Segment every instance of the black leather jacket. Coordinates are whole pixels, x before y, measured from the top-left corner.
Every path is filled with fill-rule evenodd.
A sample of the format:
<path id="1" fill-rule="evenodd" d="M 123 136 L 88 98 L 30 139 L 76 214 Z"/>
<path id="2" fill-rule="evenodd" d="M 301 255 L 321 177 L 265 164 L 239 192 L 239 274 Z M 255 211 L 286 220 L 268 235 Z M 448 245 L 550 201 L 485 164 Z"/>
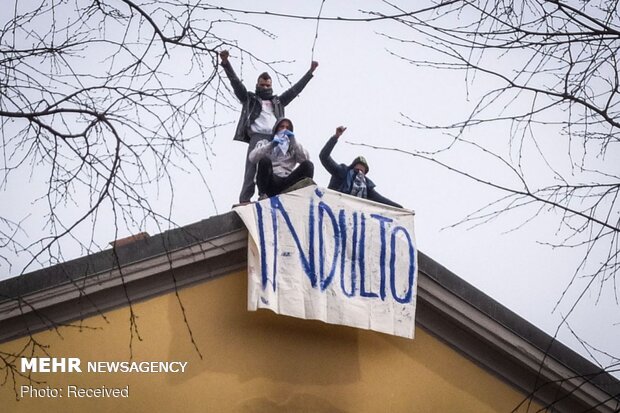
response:
<path id="1" fill-rule="evenodd" d="M 234 71 L 229 61 L 221 64 L 224 69 L 236 96 L 242 104 L 242 109 L 235 133 L 234 140 L 249 142 L 250 138 L 249 133 L 251 124 L 258 118 L 262 109 L 262 103 L 260 98 L 253 92 L 249 92 L 240 80 Z M 285 117 L 284 109 L 291 101 L 299 95 L 313 76 L 312 72 L 309 70 L 297 83 L 280 95 L 275 95 L 271 98 L 274 108 L 274 114 L 277 119 Z"/>

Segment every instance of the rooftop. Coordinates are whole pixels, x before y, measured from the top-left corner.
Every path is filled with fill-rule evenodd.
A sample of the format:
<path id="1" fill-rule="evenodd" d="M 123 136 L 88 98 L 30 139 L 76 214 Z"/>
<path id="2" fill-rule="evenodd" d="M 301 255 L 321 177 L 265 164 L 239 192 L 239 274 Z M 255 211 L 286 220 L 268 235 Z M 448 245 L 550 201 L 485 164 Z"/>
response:
<path id="1" fill-rule="evenodd" d="M 0 282 L 0 343 L 125 305 L 128 299 L 141 300 L 247 268 L 247 231 L 236 213 L 230 212 L 149 237 L 137 237 L 133 242 Z M 616 411 L 620 405 L 620 381 L 472 286 L 420 251 L 416 324 L 467 357 L 546 405 L 552 405 L 559 411 L 579 411 L 595 407 L 594 411 Z"/>

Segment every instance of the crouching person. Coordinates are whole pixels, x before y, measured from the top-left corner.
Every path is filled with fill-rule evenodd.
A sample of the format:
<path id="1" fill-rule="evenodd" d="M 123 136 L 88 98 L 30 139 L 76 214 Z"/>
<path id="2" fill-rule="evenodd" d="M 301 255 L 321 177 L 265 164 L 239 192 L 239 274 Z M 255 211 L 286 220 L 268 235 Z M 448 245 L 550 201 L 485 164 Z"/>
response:
<path id="1" fill-rule="evenodd" d="M 249 155 L 249 161 L 257 165 L 256 183 L 261 197 L 266 196 L 271 197 L 279 194 L 289 187 L 306 178 L 313 179 L 314 166 L 309 160 L 308 152 L 298 143 L 293 132 L 293 124 L 288 118 L 282 118 L 275 123 L 271 140 L 264 139 L 258 142 Z"/>
<path id="2" fill-rule="evenodd" d="M 319 157 L 322 164 L 331 175 L 331 177 L 328 188 L 340 192 L 367 199 L 395 207 L 402 208 L 400 204 L 394 202 L 378 193 L 375 189 L 375 185 L 367 176 L 369 169 L 368 164 L 364 157 L 360 156 L 356 157 L 350 165 L 338 164 L 331 156 L 331 152 L 346 129 L 346 127 L 340 126 L 336 129 L 335 135 L 330 138 L 321 151 Z"/>

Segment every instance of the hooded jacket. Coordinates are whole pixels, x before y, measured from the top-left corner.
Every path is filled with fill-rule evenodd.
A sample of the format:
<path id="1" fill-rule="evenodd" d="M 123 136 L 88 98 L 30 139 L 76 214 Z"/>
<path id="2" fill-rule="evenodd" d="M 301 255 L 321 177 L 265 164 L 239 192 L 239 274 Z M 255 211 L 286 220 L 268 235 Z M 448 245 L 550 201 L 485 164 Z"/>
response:
<path id="1" fill-rule="evenodd" d="M 349 194 L 351 190 L 353 169 L 356 163 L 355 160 L 349 165 L 339 164 L 333 160 L 330 154 L 338 141 L 337 137 L 333 135 L 327 142 L 321 151 L 319 157 L 322 164 L 331 175 L 328 188 L 343 193 Z M 381 195 L 376 191 L 374 182 L 366 176 L 367 199 L 402 209 L 402 206 Z"/>
<path id="2" fill-rule="evenodd" d="M 240 80 L 234 71 L 229 61 L 221 64 L 228 78 L 236 96 L 242 104 L 242 108 L 239 120 L 235 131 L 234 140 L 250 142 L 250 127 L 260 114 L 262 107 L 261 98 L 257 96 L 255 92 L 249 92 Z M 298 82 L 279 96 L 274 94 L 271 99 L 274 109 L 274 114 L 277 119 L 283 118 L 285 113 L 284 108 L 295 98 L 299 95 L 313 76 L 312 72 L 309 70 Z"/>
<path id="3" fill-rule="evenodd" d="M 263 158 L 267 157 L 272 161 L 273 173 L 280 177 L 286 177 L 293 171 L 297 164 L 309 160 L 309 154 L 297 141 L 295 136 L 289 137 L 289 146 L 287 152 L 284 154 L 276 142 L 272 141 L 275 135 L 279 124 L 285 120 L 289 122 L 291 126 L 291 132 L 293 132 L 293 124 L 289 118 L 280 118 L 273 127 L 271 140 L 264 139 L 258 142 L 255 147 L 250 153 L 248 157 L 249 161 L 253 163 L 257 163 Z"/>

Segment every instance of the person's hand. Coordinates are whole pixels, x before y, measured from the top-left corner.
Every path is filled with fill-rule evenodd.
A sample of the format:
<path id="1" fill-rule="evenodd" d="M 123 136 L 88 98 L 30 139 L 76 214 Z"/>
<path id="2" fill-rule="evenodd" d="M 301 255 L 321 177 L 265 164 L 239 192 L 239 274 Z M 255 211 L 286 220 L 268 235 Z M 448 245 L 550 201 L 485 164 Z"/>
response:
<path id="1" fill-rule="evenodd" d="M 219 54 L 221 61 L 222 64 L 224 64 L 228 62 L 229 55 L 229 51 L 227 50 L 222 50 Z"/>
<path id="2" fill-rule="evenodd" d="M 273 145 L 275 146 L 285 142 L 285 138 L 279 135 L 275 135 L 272 140 Z"/>
<path id="3" fill-rule="evenodd" d="M 319 65 L 320 64 L 316 61 L 312 61 L 311 64 L 310 71 L 313 73 Z"/>
<path id="4" fill-rule="evenodd" d="M 286 129 L 282 132 L 283 134 L 284 135 L 290 138 L 294 137 L 295 136 L 293 132 Z"/>
<path id="5" fill-rule="evenodd" d="M 335 134 L 336 138 L 338 138 L 346 131 L 347 127 L 343 126 L 339 126 L 336 128 L 336 132 Z"/>

